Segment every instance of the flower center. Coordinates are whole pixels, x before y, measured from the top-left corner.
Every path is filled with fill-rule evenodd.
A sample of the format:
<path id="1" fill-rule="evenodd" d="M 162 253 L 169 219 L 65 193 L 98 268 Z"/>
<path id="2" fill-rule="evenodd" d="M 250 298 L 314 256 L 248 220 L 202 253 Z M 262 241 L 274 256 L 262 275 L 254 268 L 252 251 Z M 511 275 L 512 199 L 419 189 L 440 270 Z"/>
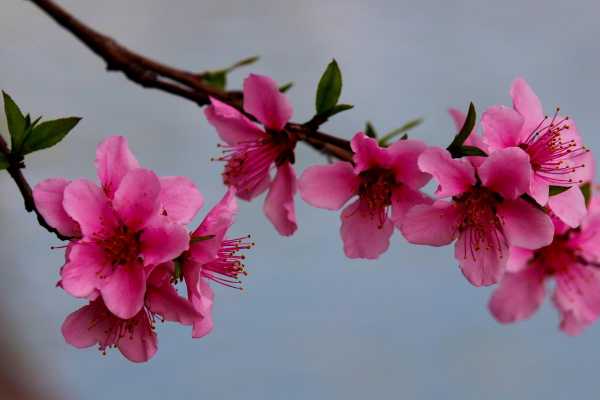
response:
<path id="1" fill-rule="evenodd" d="M 222 176 L 224 184 L 228 186 L 233 186 L 237 189 L 239 197 L 252 197 L 253 193 L 261 186 L 268 175 L 271 166 L 274 162 L 278 166 L 288 161 L 294 163 L 294 150 L 297 140 L 285 132 L 269 132 L 253 141 L 238 142 L 234 145 L 222 144 L 217 145 L 222 149 L 222 156 L 212 160 L 221 161 L 226 163 Z"/>
<path id="2" fill-rule="evenodd" d="M 217 259 L 202 266 L 202 274 L 207 278 L 226 286 L 242 290 L 241 283 L 238 275 L 247 275 L 246 266 L 242 263 L 246 256 L 239 254 L 240 251 L 249 249 L 254 246 L 254 242 L 248 242 L 250 235 L 233 239 L 224 239 L 217 254 Z"/>
<path id="3" fill-rule="evenodd" d="M 536 251 L 532 260 L 539 266 L 544 269 L 545 275 L 551 275 L 568 272 L 569 266 L 578 261 L 577 250 L 569 244 L 569 232 L 560 236 L 556 235 L 551 244 Z"/>
<path id="4" fill-rule="evenodd" d="M 362 203 L 367 206 L 369 212 L 372 217 L 378 217 L 380 225 L 383 226 L 387 217 L 389 207 L 392 203 L 393 190 L 399 185 L 396 181 L 393 171 L 381 168 L 373 168 L 359 173 L 360 182 L 358 190 L 358 194 Z"/>
<path id="5" fill-rule="evenodd" d="M 525 141 L 518 146 L 524 150 L 529 154 L 534 171 L 552 183 L 561 184 L 584 183 L 580 180 L 575 181 L 570 175 L 574 173 L 579 169 L 585 167 L 585 164 L 572 160 L 590 150 L 581 145 L 573 138 L 568 138 L 568 131 L 570 127 L 568 123 L 569 117 L 562 118 L 558 117 L 559 108 L 557 108 L 554 115 L 550 121 L 546 116 L 531 133 Z"/>
<path id="6" fill-rule="evenodd" d="M 113 267 L 120 265 L 127 265 L 137 260 L 140 252 L 138 238 L 136 234 L 129 231 L 126 226 L 123 225 L 113 233 L 110 237 L 104 238 L 97 238 L 96 242 L 103 250 L 105 254 L 110 261 Z"/>

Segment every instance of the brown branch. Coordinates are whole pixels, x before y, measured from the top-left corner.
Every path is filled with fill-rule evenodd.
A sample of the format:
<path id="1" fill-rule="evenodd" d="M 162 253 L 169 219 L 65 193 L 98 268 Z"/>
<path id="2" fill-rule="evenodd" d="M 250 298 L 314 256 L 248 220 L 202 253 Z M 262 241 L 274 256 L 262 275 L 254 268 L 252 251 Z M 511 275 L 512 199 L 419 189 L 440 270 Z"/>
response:
<path id="1" fill-rule="evenodd" d="M 121 71 L 132 81 L 146 88 L 154 88 L 186 99 L 194 102 L 201 106 L 209 104 L 209 97 L 214 97 L 242 111 L 242 94 L 238 91 L 222 91 L 205 84 L 202 79 L 202 74 L 194 73 L 165 65 L 145 57 L 126 48 L 111 38 L 87 26 L 51 0 L 30 0 L 56 21 L 61 26 L 70 32 L 106 62 L 108 71 Z M 318 126 L 291 122 L 284 129 L 315 149 L 327 155 L 343 160 L 352 161 L 352 152 L 349 141 L 318 131 Z"/>
<path id="2" fill-rule="evenodd" d="M 22 173 L 22 168 L 24 168 L 24 164 L 22 160 L 15 159 L 12 155 L 4 138 L 0 134 L 0 153 L 5 156 L 9 163 L 7 171 L 17 186 L 24 201 L 24 205 L 27 212 L 35 212 L 39 224 L 48 231 L 55 234 L 60 240 L 69 240 L 70 238 L 63 235 L 47 223 L 36 207 L 33 196 L 31 187 Z"/>

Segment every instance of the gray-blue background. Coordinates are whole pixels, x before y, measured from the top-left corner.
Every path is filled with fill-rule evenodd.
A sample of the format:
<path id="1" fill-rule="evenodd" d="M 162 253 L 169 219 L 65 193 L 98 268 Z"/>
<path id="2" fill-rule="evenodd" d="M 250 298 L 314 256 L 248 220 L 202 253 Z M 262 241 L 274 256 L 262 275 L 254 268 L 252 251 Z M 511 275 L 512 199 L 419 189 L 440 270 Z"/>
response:
<path id="1" fill-rule="evenodd" d="M 252 233 L 258 245 L 248 256 L 250 275 L 245 281 L 245 293 L 216 287 L 215 331 L 203 340 L 191 340 L 189 328 L 165 324 L 159 326 L 159 353 L 146 365 L 131 365 L 115 351 L 103 358 L 93 349 L 79 351 L 64 344 L 59 328 L 65 315 L 82 304 L 54 287 L 63 252 L 48 250 L 57 240 L 34 223 L 33 215 L 27 215 L 12 182 L 5 173 L 0 174 L 1 265 L 0 294 L 4 332 L 20 344 L 3 344 L 4 351 L 36 368 L 20 376 L 25 382 L 37 376 L 61 398 L 78 399 L 164 398 L 241 399 L 395 398 L 450 399 L 546 399 L 595 398 L 600 387 L 600 328 L 596 325 L 574 340 L 557 332 L 557 315 L 548 303 L 531 321 L 512 326 L 499 326 L 486 312 L 489 290 L 470 287 L 457 269 L 450 248 L 409 247 L 396 232 L 390 250 L 377 262 L 348 261 L 342 254 L 336 213 L 309 208 L 299 200 L 296 204 L 300 229 L 292 238 L 279 237 L 261 214 L 262 200 L 243 205 L 234 233 Z M 297 84 L 289 94 L 295 107 L 294 120 L 310 118 L 316 81 L 332 56 L 341 64 L 345 79 L 342 100 L 356 105 L 323 128 L 348 138 L 370 118 L 380 130 L 395 128 L 410 117 L 423 116 L 427 121 L 412 134 L 433 144 L 446 144 L 453 128 L 445 110 L 450 106 L 464 107 L 471 99 L 482 109 L 497 103 L 509 104 L 508 88 L 515 75 L 526 76 L 548 109 L 558 104 L 574 117 L 592 150 L 599 149 L 598 122 L 600 9 L 595 1 L 410 1 L 168 0 L 60 1 L 83 20 L 148 56 L 192 70 L 214 69 L 255 53 L 264 57 L 252 70 Z M 222 165 L 208 161 L 216 152 L 217 137 L 197 107 L 186 101 L 130 84 L 122 75 L 105 73 L 103 62 L 27 1 L 3 0 L 0 18 L 0 87 L 12 94 L 25 110 L 48 116 L 78 115 L 84 118 L 74 133 L 52 151 L 31 155 L 26 172 L 32 183 L 52 176 L 94 177 L 93 161 L 96 144 L 107 135 L 126 134 L 139 160 L 162 175 L 188 175 L 198 184 L 210 205 L 224 193 L 219 175 Z M 297 171 L 322 159 L 302 146 L 298 151 Z M 249 69 L 232 75 L 232 84 L 238 86 Z"/>

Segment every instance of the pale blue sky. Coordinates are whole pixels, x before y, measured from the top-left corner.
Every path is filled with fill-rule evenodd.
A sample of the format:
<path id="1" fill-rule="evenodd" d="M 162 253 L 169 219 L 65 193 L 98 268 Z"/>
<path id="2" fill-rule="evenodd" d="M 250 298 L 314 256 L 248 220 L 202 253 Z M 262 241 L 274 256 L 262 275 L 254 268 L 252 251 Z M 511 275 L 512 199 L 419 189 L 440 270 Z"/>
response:
<path id="1" fill-rule="evenodd" d="M 59 328 L 65 315 L 82 304 L 54 287 L 63 253 L 47 249 L 58 241 L 34 223 L 34 217 L 25 213 L 13 183 L 1 173 L 0 220 L 3 228 L 0 245 L 4 270 L 0 285 L 2 311 L 51 386 L 72 399 L 170 398 L 243 399 L 397 398 L 404 399 L 553 399 L 592 398 L 599 392 L 600 344 L 596 325 L 574 340 L 557 332 L 557 315 L 548 303 L 532 320 L 513 326 L 500 326 L 487 314 L 486 305 L 490 290 L 471 287 L 458 271 L 451 250 L 409 246 L 396 233 L 390 250 L 377 262 L 350 261 L 342 255 L 337 214 L 297 204 L 300 231 L 292 238 L 280 238 L 261 214 L 262 200 L 243 205 L 234 233 L 251 233 L 258 244 L 247 257 L 250 272 L 242 292 L 216 287 L 215 331 L 204 340 L 191 340 L 189 328 L 165 324 L 159 327 L 159 352 L 149 364 L 133 365 L 114 352 L 103 358 L 93 349 L 79 351 L 64 344 Z M 79 17 L 132 48 L 164 62 L 199 71 L 219 67 L 258 53 L 263 59 L 251 70 L 297 84 L 289 93 L 298 121 L 311 117 L 316 83 L 327 62 L 335 56 L 345 77 L 342 100 L 357 107 L 337 117 L 323 129 L 349 138 L 368 118 L 381 130 L 395 128 L 411 117 L 423 116 L 427 121 L 412 134 L 433 144 L 446 144 L 453 128 L 445 110 L 451 106 L 464 107 L 472 99 L 480 110 L 497 103 L 509 103 L 508 90 L 511 80 L 520 74 L 528 79 L 548 109 L 559 104 L 574 119 L 592 150 L 600 150 L 600 139 L 597 132 L 600 83 L 598 4 L 593 1 L 448 1 L 340 0 L 302 1 L 275 0 L 169 1 L 165 0 L 59 1 Z M 210 205 L 221 197 L 220 164 L 207 162 L 216 152 L 217 137 L 195 105 L 156 91 L 143 90 L 120 75 L 106 73 L 100 60 L 27 1 L 10 1 L 3 4 L 0 19 L 0 87 L 12 94 L 25 110 L 49 116 L 78 115 L 84 118 L 73 134 L 52 151 L 31 155 L 26 172 L 32 183 L 51 176 L 92 177 L 95 145 L 108 134 L 126 134 L 139 160 L 162 175 L 188 175 L 198 184 Z M 323 159 L 302 146 L 298 153 L 298 170 Z M 232 75 L 232 84 L 238 86 L 249 69 Z"/>

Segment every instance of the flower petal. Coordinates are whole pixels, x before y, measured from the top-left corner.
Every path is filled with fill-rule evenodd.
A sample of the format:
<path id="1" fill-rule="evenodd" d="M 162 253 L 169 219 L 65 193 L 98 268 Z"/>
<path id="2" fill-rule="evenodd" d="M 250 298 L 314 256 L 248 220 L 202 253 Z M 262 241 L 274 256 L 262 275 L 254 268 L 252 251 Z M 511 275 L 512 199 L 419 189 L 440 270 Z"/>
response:
<path id="1" fill-rule="evenodd" d="M 286 96 L 280 92 L 277 83 L 270 77 L 253 74 L 250 74 L 245 80 L 243 85 L 244 101 L 244 110 L 254 116 L 267 127 L 276 131 L 281 131 L 293 114 L 293 109 Z"/>
<path id="2" fill-rule="evenodd" d="M 340 231 L 344 246 L 344 251 L 347 257 L 353 258 L 377 259 L 389 246 L 390 238 L 393 232 L 393 223 L 387 218 L 383 221 L 379 221 L 379 217 L 372 215 L 370 211 L 366 205 L 359 199 L 346 207 L 341 214 L 341 219 L 342 223 Z"/>
<path id="3" fill-rule="evenodd" d="M 532 171 L 530 186 L 528 190 L 528 194 L 539 204 L 544 207 L 548 203 L 549 197 L 549 184 L 544 178 Z"/>
<path id="4" fill-rule="evenodd" d="M 293 234 L 297 230 L 294 200 L 294 195 L 296 191 L 296 179 L 293 167 L 287 162 L 278 167 L 277 173 L 265 200 L 263 208 L 264 213 L 276 229 L 281 235 L 288 236 Z"/>
<path id="5" fill-rule="evenodd" d="M 145 362 L 153 357 L 157 350 L 157 337 L 147 317 L 144 313 L 140 313 L 133 324 L 133 331 L 127 334 L 118 341 L 117 345 L 121 353 L 130 361 L 138 363 Z"/>
<path id="6" fill-rule="evenodd" d="M 438 246 L 443 246 L 451 243 L 456 237 L 459 223 L 462 216 L 459 209 L 452 203 L 440 200 L 431 205 L 419 205 L 415 206 L 408 211 L 400 227 L 402 233 L 408 242 L 415 244 Z"/>
<path id="7" fill-rule="evenodd" d="M 515 199 L 525 192 L 529 189 L 531 174 L 531 168 L 529 155 L 519 148 L 512 147 L 495 151 L 482 163 L 478 170 L 478 173 L 484 186 L 500 194 L 507 199 Z"/>
<path id="8" fill-rule="evenodd" d="M 63 235 L 69 237 L 81 237 L 81 231 L 78 223 L 71 218 L 65 211 L 63 206 L 64 190 L 70 181 L 60 178 L 48 179 L 41 182 L 34 187 L 33 196 L 35 203 L 37 209 L 47 223 Z"/>
<path id="9" fill-rule="evenodd" d="M 419 168 L 424 172 L 431 174 L 437 181 L 439 185 L 435 193 L 439 197 L 445 197 L 458 195 L 470 189 L 476 182 L 475 171 L 472 165 L 466 159 L 452 159 L 450 154 L 446 149 L 432 147 L 424 151 L 418 159 Z"/>
<path id="10" fill-rule="evenodd" d="M 531 250 L 513 246 L 509 250 L 509 254 L 506 267 L 507 272 L 517 273 L 526 268 L 533 259 L 535 252 Z"/>
<path id="11" fill-rule="evenodd" d="M 211 209 L 202 222 L 192 235 L 192 238 L 205 238 L 209 236 L 214 236 L 207 240 L 202 240 L 190 244 L 190 255 L 196 262 L 204 264 L 215 259 L 220 248 L 223 240 L 228 230 L 233 223 L 238 210 L 237 203 L 235 199 L 235 190 L 231 188 L 226 193 L 220 201 Z"/>
<path id="12" fill-rule="evenodd" d="M 431 205 L 433 200 L 421 192 L 404 185 L 401 185 L 393 191 L 391 201 L 392 211 L 390 219 L 399 230 L 407 212 L 416 205 L 424 204 Z"/>
<path id="13" fill-rule="evenodd" d="M 204 200 L 202 195 L 198 190 L 195 184 L 188 178 L 181 176 L 170 176 L 168 177 L 160 177 L 161 190 L 159 196 L 159 202 L 162 210 L 162 214 L 166 215 L 174 221 L 183 224 L 191 222 L 203 205 Z"/>
<path id="14" fill-rule="evenodd" d="M 503 323 L 511 323 L 529 318 L 538 310 L 544 299 L 545 295 L 545 288 L 544 281 L 545 277 L 543 268 L 533 267 L 528 267 L 517 273 L 506 273 L 503 278 L 498 288 L 494 291 L 489 303 L 488 307 L 491 313 L 498 322 Z"/>
<path id="15" fill-rule="evenodd" d="M 524 118 L 523 131 L 527 134 L 531 133 L 538 125 L 543 120 L 544 116 L 543 109 L 539 99 L 528 84 L 523 78 L 517 78 L 512 84 L 510 91 L 510 96 L 512 97 L 514 109 L 520 113 Z"/>
<path id="16" fill-rule="evenodd" d="M 98 176 L 104 191 L 111 200 L 115 192 L 118 188 L 122 179 L 129 171 L 139 168 L 139 164 L 135 157 L 129 149 L 127 139 L 122 136 L 110 136 L 97 146 L 95 164 Z"/>
<path id="17" fill-rule="evenodd" d="M 144 226 L 158 215 L 159 207 L 159 194 L 161 189 L 161 185 L 157 176 L 151 170 L 139 168 L 128 173 L 122 180 L 121 184 L 116 192 L 114 196 L 113 205 L 121 220 L 131 231 L 136 232 L 144 228 Z"/>
<path id="18" fill-rule="evenodd" d="M 309 204 L 315 207 L 332 210 L 336 210 L 340 208 L 353 196 L 358 192 L 359 178 L 354 172 L 352 165 L 350 163 L 342 161 L 327 165 L 317 165 L 311 166 L 304 170 L 298 182 L 298 187 L 301 197 Z"/>
<path id="19" fill-rule="evenodd" d="M 142 265 L 137 263 L 129 265 L 122 265 L 116 266 L 115 272 L 105 280 L 107 281 L 100 290 L 103 299 L 108 309 L 114 314 L 120 318 L 125 319 L 129 319 L 136 315 L 141 309 L 143 305 L 146 288 L 146 276 Z"/>
<path id="20" fill-rule="evenodd" d="M 69 344 L 77 348 L 85 348 L 90 347 L 99 342 L 101 338 L 107 335 L 106 332 L 110 330 L 110 326 L 111 318 L 101 318 L 97 311 L 97 307 L 92 303 L 83 307 L 68 315 L 61 326 L 61 330 L 65 340 Z"/>
<path id="21" fill-rule="evenodd" d="M 455 257 L 459 262 L 462 272 L 472 285 L 477 286 L 488 286 L 497 283 L 501 279 L 504 272 L 508 253 L 508 247 L 499 232 L 487 231 L 475 231 L 471 228 L 467 228 L 465 231 L 461 232 L 455 246 Z"/>
<path id="22" fill-rule="evenodd" d="M 549 198 L 549 206 L 552 211 L 558 218 L 574 229 L 580 225 L 587 214 L 587 210 L 584 197 L 579 187 L 574 185 L 570 189 Z"/>
<path id="23" fill-rule="evenodd" d="M 190 238 L 184 226 L 170 221 L 167 217 L 158 218 L 150 225 L 145 228 L 140 237 L 140 254 L 143 258 L 145 266 L 159 265 L 159 264 L 173 260 L 189 248 Z"/>
<path id="24" fill-rule="evenodd" d="M 193 322 L 192 337 L 197 338 L 205 336 L 212 330 L 213 324 L 211 313 L 212 307 L 214 300 L 214 294 L 208 283 L 201 275 L 201 264 L 192 261 L 184 264 L 183 273 L 186 284 L 188 294 L 188 298 L 192 303 L 195 309 L 202 317 Z"/>
<path id="25" fill-rule="evenodd" d="M 203 318 L 194 308 L 192 304 L 186 299 L 182 298 L 171 284 L 167 282 L 166 284 L 159 288 L 153 287 L 149 287 L 146 296 L 146 303 L 150 311 L 159 315 L 168 321 L 178 322 L 184 325 L 191 325 L 196 319 Z"/>
<path id="26" fill-rule="evenodd" d="M 554 234 L 554 226 L 550 217 L 543 211 L 521 199 L 511 201 L 505 201 L 498 205 L 497 212 L 503 223 L 503 230 L 508 240 L 510 245 L 532 250 L 540 248 L 548 245 L 552 242 Z"/>
<path id="27" fill-rule="evenodd" d="M 70 246 L 68 261 L 61 270 L 61 280 L 60 285 L 65 291 L 73 296 L 81 298 L 86 298 L 92 294 L 96 289 L 101 287 L 105 282 L 103 278 L 105 274 L 109 273 L 111 267 L 110 262 L 106 257 L 102 248 L 93 243 L 84 243 L 80 242 Z"/>
<path id="28" fill-rule="evenodd" d="M 482 118 L 481 123 L 483 131 L 483 138 L 489 148 L 492 152 L 501 149 L 509 147 L 518 147 L 525 139 L 522 134 L 522 129 L 524 121 L 523 117 L 513 109 L 503 106 L 495 106 L 486 110 Z"/>
<path id="29" fill-rule="evenodd" d="M 105 195 L 103 191 L 92 182 L 83 179 L 73 181 L 67 185 L 64 191 L 63 205 L 64 209 L 69 216 L 78 223 L 84 236 L 85 237 L 110 235 L 118 225 L 118 219 L 113 210 L 109 200 Z"/>
<path id="30" fill-rule="evenodd" d="M 553 300 L 561 315 L 561 329 L 568 334 L 573 335 L 579 334 L 584 328 L 596 320 L 600 314 L 600 275 L 598 270 L 576 264 L 572 264 L 563 272 L 556 275 L 556 287 Z"/>
<path id="31" fill-rule="evenodd" d="M 354 153 L 353 160 L 355 164 L 355 172 L 357 175 L 364 171 L 365 171 L 374 167 L 387 167 L 391 164 L 389 163 L 390 155 L 384 150 L 386 149 L 380 147 L 376 140 L 367 136 L 361 132 L 357 132 L 351 140 L 351 147 Z"/>
<path id="32" fill-rule="evenodd" d="M 408 139 L 404 140 L 398 140 L 386 149 L 389 156 L 390 167 L 394 172 L 397 181 L 414 189 L 418 189 L 425 185 L 432 177 L 428 174 L 423 172 L 419 169 L 418 158 L 427 148 L 426 144 L 417 140 Z"/>
<path id="33" fill-rule="evenodd" d="M 245 116 L 236 109 L 218 100 L 211 98 L 211 105 L 205 108 L 204 113 L 208 121 L 217 131 L 221 139 L 228 144 L 235 145 L 241 142 L 253 141 L 266 134 L 257 126 L 253 123 Z"/>

